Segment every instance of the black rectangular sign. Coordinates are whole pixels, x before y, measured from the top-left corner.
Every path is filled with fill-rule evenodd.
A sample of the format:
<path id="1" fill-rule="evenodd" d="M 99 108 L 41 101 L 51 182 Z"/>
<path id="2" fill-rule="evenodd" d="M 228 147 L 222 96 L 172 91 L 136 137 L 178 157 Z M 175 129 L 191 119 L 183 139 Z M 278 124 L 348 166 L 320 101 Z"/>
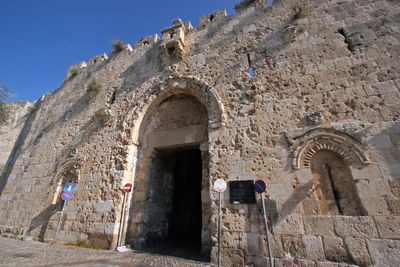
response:
<path id="1" fill-rule="evenodd" d="M 231 203 L 235 204 L 250 203 L 256 203 L 255 195 L 254 182 L 253 180 L 247 180 L 243 181 L 229 181 L 230 199 Z"/>

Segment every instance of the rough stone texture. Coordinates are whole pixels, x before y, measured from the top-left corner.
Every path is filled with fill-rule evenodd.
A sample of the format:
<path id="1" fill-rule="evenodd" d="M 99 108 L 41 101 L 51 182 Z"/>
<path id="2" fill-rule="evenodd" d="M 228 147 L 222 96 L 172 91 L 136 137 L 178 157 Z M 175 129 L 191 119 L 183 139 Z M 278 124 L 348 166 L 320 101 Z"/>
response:
<path id="1" fill-rule="evenodd" d="M 400 204 L 400 135 L 399 18 L 400 7 L 398 1 L 377 0 L 319 1 L 281 1 L 245 0 L 236 7 L 237 13 L 227 16 L 223 9 L 201 17 L 196 28 L 178 19 L 162 31 L 161 38 L 155 34 L 136 41 L 133 50 L 129 46 L 108 56 L 103 54 L 70 67 L 60 89 L 43 95 L 27 118 L 1 177 L 0 190 L 0 231 L 22 234 L 40 240 L 52 240 L 63 205 L 59 197 L 65 182 L 78 182 L 76 192 L 67 207 L 58 238 L 64 243 L 93 242 L 112 249 L 120 241 L 139 248 L 149 240 L 156 243 L 168 236 L 172 219 L 176 156 L 171 155 L 190 148 L 200 151 L 201 170 L 197 172 L 202 182 L 197 191 L 201 222 L 198 236 L 202 252 L 216 261 L 218 213 L 218 195 L 212 187 L 217 177 L 230 181 L 263 179 L 267 185 L 266 200 L 273 257 L 277 266 L 344 266 L 357 265 L 396 266 L 399 261 L 398 235 Z M 265 266 L 269 260 L 260 198 L 253 204 L 230 204 L 229 188 L 222 195 L 222 239 L 223 263 L 230 266 Z M 122 217 L 123 185 L 127 182 L 134 182 L 134 190 L 127 198 L 126 216 Z M 329 154 L 338 164 L 331 166 L 329 161 L 318 161 L 319 156 Z"/>
<path id="2" fill-rule="evenodd" d="M 346 239 L 345 237 L 345 244 L 349 253 L 351 260 L 353 260 L 356 265 L 363 266 L 367 266 L 371 264 L 371 261 L 367 247 L 364 239 L 358 238 L 347 237 Z"/>
<path id="3" fill-rule="evenodd" d="M 5 165 L 13 147 L 16 141 L 28 115 L 28 114 L 32 109 L 32 103 L 25 101 L 13 101 L 9 103 L 10 107 L 10 111 L 11 117 L 7 123 L 7 124 L 0 126 L 0 165 L 2 169 Z"/>

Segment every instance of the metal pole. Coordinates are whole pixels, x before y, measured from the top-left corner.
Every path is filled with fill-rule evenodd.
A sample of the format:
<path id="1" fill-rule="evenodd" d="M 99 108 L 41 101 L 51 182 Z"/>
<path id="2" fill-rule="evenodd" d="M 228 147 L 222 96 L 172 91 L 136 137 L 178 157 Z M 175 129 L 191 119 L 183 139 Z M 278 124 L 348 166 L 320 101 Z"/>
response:
<path id="1" fill-rule="evenodd" d="M 265 225 L 266 231 L 267 242 L 269 255 L 270 265 L 270 267 L 273 267 L 273 260 L 271 250 L 269 234 L 268 223 L 267 219 L 265 206 L 264 201 L 263 193 L 261 193 L 261 197 L 263 212 Z"/>
<path id="2" fill-rule="evenodd" d="M 54 238 L 52 242 L 52 244 L 53 246 L 56 239 L 56 237 L 58 233 L 60 226 L 64 211 L 64 210 L 66 206 L 67 202 L 65 199 L 64 202 L 61 214 L 59 220 L 56 230 L 56 232 Z"/>
<path id="3" fill-rule="evenodd" d="M 219 192 L 219 212 L 218 229 L 218 267 L 222 266 L 221 265 L 221 192 Z"/>
<path id="4" fill-rule="evenodd" d="M 117 247 L 121 246 L 122 239 L 123 223 L 124 225 L 125 211 L 126 195 L 128 193 L 124 192 L 123 203 L 122 209 L 121 220 L 119 230 L 119 235 Z"/>
<path id="5" fill-rule="evenodd" d="M 129 193 L 126 193 L 127 197 L 125 199 L 124 212 L 123 219 L 123 223 L 121 235 L 121 246 L 124 239 L 125 232 L 126 230 L 125 231 L 126 223 L 126 216 L 128 207 L 127 203 L 129 203 Z"/>

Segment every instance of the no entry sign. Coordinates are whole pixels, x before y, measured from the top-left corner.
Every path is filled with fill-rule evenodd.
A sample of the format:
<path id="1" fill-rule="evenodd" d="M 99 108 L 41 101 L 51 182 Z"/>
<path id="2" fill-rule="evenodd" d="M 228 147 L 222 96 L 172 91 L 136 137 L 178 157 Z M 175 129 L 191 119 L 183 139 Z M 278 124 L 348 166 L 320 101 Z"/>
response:
<path id="1" fill-rule="evenodd" d="M 126 183 L 124 186 L 123 190 L 126 192 L 131 192 L 132 188 L 132 183 Z"/>
<path id="2" fill-rule="evenodd" d="M 72 192 L 68 191 L 66 191 L 62 193 L 62 199 L 66 201 L 72 198 Z"/>
<path id="3" fill-rule="evenodd" d="M 265 192 L 266 188 L 266 186 L 265 182 L 264 182 L 261 180 L 257 180 L 254 185 L 256 192 L 261 194 L 261 193 Z"/>
<path id="4" fill-rule="evenodd" d="M 214 184 L 214 189 L 218 192 L 223 192 L 225 191 L 227 186 L 226 182 L 222 179 L 217 179 Z"/>

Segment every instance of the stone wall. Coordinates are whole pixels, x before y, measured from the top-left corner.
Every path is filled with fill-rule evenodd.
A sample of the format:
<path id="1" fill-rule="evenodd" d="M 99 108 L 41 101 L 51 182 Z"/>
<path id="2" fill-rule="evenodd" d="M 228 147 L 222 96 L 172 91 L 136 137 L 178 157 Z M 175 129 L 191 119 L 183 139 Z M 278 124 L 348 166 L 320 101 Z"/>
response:
<path id="1" fill-rule="evenodd" d="M 9 156 L 15 143 L 28 115 L 31 110 L 32 104 L 28 101 L 12 101 L 9 103 L 10 109 L 10 113 L 11 115 L 7 124 L 0 126 L 0 165 L 2 169 L 3 169 L 7 162 Z"/>
<path id="2" fill-rule="evenodd" d="M 399 15 L 399 2 L 386 0 L 304 1 L 287 0 L 270 3 L 263 1 L 245 1 L 237 7 L 237 13 L 229 16 L 222 10 L 200 17 L 198 27 L 193 28 L 190 23 L 175 19 L 172 26 L 162 30 L 163 38 L 153 35 L 136 41 L 133 50 L 128 44 L 123 51 L 98 56 L 70 67 L 61 88 L 45 95 L 35 104 L 2 177 L 0 223 L 1 229 L 34 236 L 44 241 L 53 238 L 62 203 L 58 195 L 67 181 L 79 182 L 76 191 L 68 203 L 58 240 L 64 243 L 75 243 L 84 239 L 112 249 L 119 239 L 139 240 L 146 212 L 145 201 L 150 195 L 151 151 L 148 145 L 151 138 L 155 150 L 159 146 L 184 147 L 189 144 L 199 146 L 202 159 L 202 248 L 216 262 L 217 244 L 218 196 L 211 186 L 220 177 L 227 181 L 263 179 L 267 185 L 266 202 L 270 226 L 272 252 L 276 266 L 393 266 L 400 261 L 399 236 L 400 174 Z M 268 255 L 259 195 L 256 204 L 230 204 L 229 189 L 223 194 L 222 237 L 222 262 L 224 266 L 268 266 Z M 172 116 L 161 106 L 180 94 L 196 100 L 188 114 L 178 108 Z M 128 197 L 127 227 L 120 229 L 123 194 L 120 187 L 126 182 L 134 182 L 134 193 Z M 198 123 L 194 109 L 206 111 L 208 118 L 206 133 L 188 127 Z M 145 130 L 154 129 L 166 122 L 160 129 L 180 133 L 169 138 Z M 359 201 L 359 211 L 347 213 L 345 203 L 352 199 Z M 340 163 L 333 166 L 317 160 L 328 153 Z"/>

